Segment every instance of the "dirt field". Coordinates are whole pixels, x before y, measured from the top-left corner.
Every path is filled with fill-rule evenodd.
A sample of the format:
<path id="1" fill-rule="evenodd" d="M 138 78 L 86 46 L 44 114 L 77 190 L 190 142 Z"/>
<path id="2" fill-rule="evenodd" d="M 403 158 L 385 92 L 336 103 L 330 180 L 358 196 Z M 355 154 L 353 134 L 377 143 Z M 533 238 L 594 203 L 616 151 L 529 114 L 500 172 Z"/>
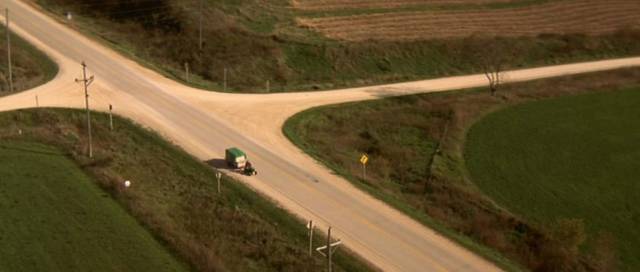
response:
<path id="1" fill-rule="evenodd" d="M 391 1 L 387 0 L 292 0 L 292 5 L 296 8 L 303 10 L 329 10 L 359 8 L 392 8 L 412 6 L 423 5 L 437 5 L 460 4 L 476 4 L 499 3 L 510 3 L 521 2 L 524 0 L 395 0 Z"/>
<path id="2" fill-rule="evenodd" d="M 533 36 L 543 33 L 555 33 L 562 34 L 571 33 L 598 34 L 609 33 L 624 28 L 638 27 L 640 23 L 640 0 L 612 0 L 608 1 L 592 0 L 568 0 L 515 8 L 471 10 L 447 10 L 435 11 L 389 12 L 361 15 L 314 18 L 298 18 L 299 24 L 316 30 L 333 39 L 353 41 L 374 40 L 412 40 L 465 37 L 472 35 Z M 355 4 L 367 2 L 331 0 L 326 2 L 341 2 Z M 372 3 L 383 3 L 382 1 L 368 0 Z M 411 1 L 396 1 L 400 3 Z"/>

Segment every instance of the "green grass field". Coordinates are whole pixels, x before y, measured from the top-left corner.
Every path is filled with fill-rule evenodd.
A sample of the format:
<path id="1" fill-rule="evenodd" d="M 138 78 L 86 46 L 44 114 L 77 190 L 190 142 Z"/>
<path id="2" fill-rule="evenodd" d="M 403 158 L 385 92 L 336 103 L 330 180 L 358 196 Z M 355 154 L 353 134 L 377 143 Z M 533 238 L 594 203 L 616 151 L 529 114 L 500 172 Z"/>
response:
<path id="1" fill-rule="evenodd" d="M 560 218 L 582 218 L 589 233 L 604 231 L 613 234 L 621 261 L 621 271 L 640 271 L 640 185 L 638 181 L 640 174 L 640 124 L 640 87 L 611 93 L 583 95 L 529 103 L 494 112 L 474 125 L 469 132 L 465 150 L 465 159 L 473 181 L 488 195 L 505 208 L 538 222 L 547 223 Z"/>
<path id="2" fill-rule="evenodd" d="M 211 167 L 164 140 L 158 135 L 122 118 L 115 118 L 115 129 L 110 132 L 107 114 L 93 113 L 94 159 L 86 158 L 86 139 L 85 116 L 82 111 L 54 109 L 35 109 L 0 113 L 0 143 L 15 142 L 42 142 L 64 151 L 65 156 L 73 160 L 54 168 L 61 173 L 80 168 L 105 191 L 98 194 L 100 199 L 114 199 L 159 240 L 164 243 L 183 260 L 198 271 L 318 271 L 324 269 L 325 260 L 318 254 L 309 257 L 307 251 L 307 231 L 303 222 L 272 203 L 241 183 L 226 177 L 222 179 L 222 194 L 217 194 L 215 174 Z M 334 271 L 369 271 L 370 267 L 343 248 L 334 257 Z M 13 164 L 30 169 L 34 166 L 25 159 L 9 164 L 2 158 L 0 165 L 9 169 L 17 168 Z M 133 185 L 125 191 L 122 186 L 124 180 L 130 180 Z M 318 232 L 315 243 L 322 244 L 322 235 Z M 85 251 L 84 244 L 74 250 Z"/>
<path id="3" fill-rule="evenodd" d="M 30 142 L 1 141 L 0 146 L 0 244 L 0 271 L 187 271 L 187 267 L 175 258 L 145 229 L 140 225 L 72 161 L 63 152 L 51 146 Z"/>

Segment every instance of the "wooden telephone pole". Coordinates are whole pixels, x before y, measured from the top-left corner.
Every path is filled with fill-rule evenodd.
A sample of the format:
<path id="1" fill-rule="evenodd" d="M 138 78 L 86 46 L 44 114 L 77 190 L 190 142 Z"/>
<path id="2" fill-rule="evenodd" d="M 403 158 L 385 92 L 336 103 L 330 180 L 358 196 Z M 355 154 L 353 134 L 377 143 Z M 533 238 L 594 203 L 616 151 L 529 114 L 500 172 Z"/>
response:
<path id="1" fill-rule="evenodd" d="M 89 158 L 92 158 L 92 144 L 91 123 L 90 118 L 89 101 L 88 86 L 93 82 L 94 78 L 92 75 L 90 78 L 87 78 L 86 73 L 86 65 L 84 61 L 82 62 L 83 72 L 83 79 L 75 79 L 76 82 L 82 82 L 84 87 L 85 99 L 86 110 L 87 122 L 88 135 L 89 145 L 88 150 L 89 154 Z"/>
<path id="2" fill-rule="evenodd" d="M 337 248 L 337 246 L 341 244 L 342 242 L 343 241 L 339 240 L 333 243 L 331 243 L 331 227 L 328 228 L 327 239 L 327 243 L 325 246 L 319 247 L 315 250 L 319 252 L 319 253 L 327 258 L 327 268 L 328 272 L 332 272 L 332 256 Z M 324 252 L 322 251 L 326 251 L 326 253 Z"/>
<path id="3" fill-rule="evenodd" d="M 6 12 L 5 16 L 6 22 L 6 33 L 7 47 L 8 71 L 9 91 L 11 92 L 15 89 L 13 88 L 12 75 L 12 67 L 11 52 L 10 31 L 9 8 L 6 8 Z"/>
<path id="4" fill-rule="evenodd" d="M 202 32 L 203 22 L 203 0 L 200 0 L 199 3 L 199 11 L 200 9 L 199 18 L 199 50 L 201 51 L 203 48 L 203 40 L 202 42 L 203 36 Z"/>

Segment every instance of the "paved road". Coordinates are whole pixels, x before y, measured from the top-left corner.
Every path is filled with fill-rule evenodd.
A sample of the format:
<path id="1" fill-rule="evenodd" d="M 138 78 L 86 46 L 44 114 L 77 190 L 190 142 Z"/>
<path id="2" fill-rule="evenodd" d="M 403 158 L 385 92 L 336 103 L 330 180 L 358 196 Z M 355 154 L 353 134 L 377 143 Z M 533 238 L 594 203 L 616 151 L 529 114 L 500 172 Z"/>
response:
<path id="1" fill-rule="evenodd" d="M 479 76 L 445 79 L 438 83 L 432 81 L 330 92 L 267 95 L 240 95 L 205 92 L 182 86 L 148 70 L 56 22 L 21 2 L 1 0 L 0 8 L 9 7 L 17 32 L 50 55 L 61 67 L 60 73 L 54 81 L 33 90 L 0 99 L 0 111 L 34 106 L 34 96 L 39 95 L 41 106 L 59 106 L 82 107 L 82 95 L 79 86 L 73 84 L 73 78 L 79 76 L 81 61 L 85 61 L 96 78 L 96 83 L 92 88 L 91 103 L 98 109 L 105 109 L 109 103 L 114 103 L 118 113 L 154 129 L 203 160 L 221 158 L 225 147 L 236 146 L 245 149 L 260 172 L 260 176 L 240 179 L 304 219 L 313 219 L 323 229 L 330 225 L 346 245 L 385 271 L 498 271 L 495 266 L 411 219 L 356 189 L 343 179 L 335 176 L 286 142 L 279 131 L 284 118 L 301 109 L 321 104 L 376 98 L 388 95 L 398 95 L 410 92 L 436 91 L 484 84 Z M 600 70 L 640 64 L 640 59 L 629 59 L 619 63 L 559 68 L 544 71 L 534 70 L 522 73 L 521 80 L 592 70 Z"/>

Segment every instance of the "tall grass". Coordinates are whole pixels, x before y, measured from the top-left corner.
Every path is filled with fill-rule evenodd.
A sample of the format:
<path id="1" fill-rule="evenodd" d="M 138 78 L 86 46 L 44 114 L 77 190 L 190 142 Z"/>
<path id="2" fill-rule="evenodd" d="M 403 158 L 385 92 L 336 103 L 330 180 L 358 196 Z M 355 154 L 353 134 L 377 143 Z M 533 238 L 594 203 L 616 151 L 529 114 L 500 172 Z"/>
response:
<path id="1" fill-rule="evenodd" d="M 54 78 L 58 71 L 58 66 L 42 52 L 12 32 L 10 37 L 11 41 L 12 72 L 14 92 L 29 89 L 49 81 Z M 9 85 L 7 55 L 6 30 L 5 26 L 0 26 L 0 55 L 2 59 L 0 62 L 0 96 L 4 96 L 13 93 L 9 91 Z"/>

